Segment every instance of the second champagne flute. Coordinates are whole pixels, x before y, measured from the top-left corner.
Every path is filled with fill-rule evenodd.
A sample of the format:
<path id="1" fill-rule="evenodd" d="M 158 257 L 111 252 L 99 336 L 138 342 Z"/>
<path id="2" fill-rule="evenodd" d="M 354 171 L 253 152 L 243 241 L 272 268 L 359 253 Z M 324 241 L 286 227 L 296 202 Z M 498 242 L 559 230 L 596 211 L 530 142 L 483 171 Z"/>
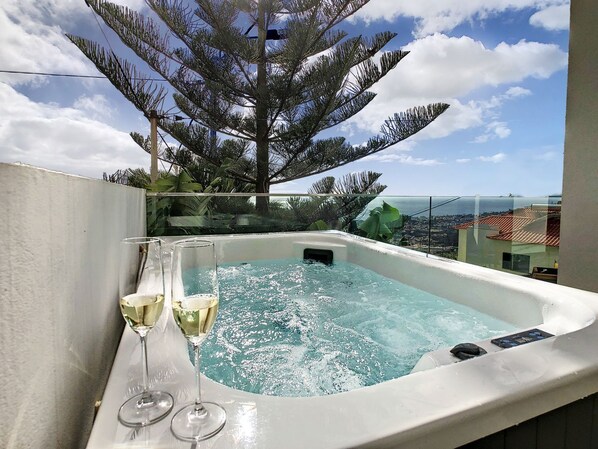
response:
<path id="1" fill-rule="evenodd" d="M 164 303 L 164 278 L 161 254 L 161 241 L 156 238 L 136 237 L 122 240 L 120 246 L 119 282 L 120 310 L 125 320 L 129 325 L 140 337 L 142 364 L 142 392 L 126 401 L 120 408 L 118 416 L 121 423 L 127 426 L 134 427 L 149 425 L 162 419 L 172 410 L 174 402 L 172 396 L 166 392 L 148 389 L 148 374 L 146 340 L 147 334 L 154 326 L 161 315 Z"/>
<path id="2" fill-rule="evenodd" d="M 172 260 L 172 308 L 175 321 L 188 341 L 193 345 L 194 351 L 195 376 L 197 392 L 195 402 L 184 407 L 174 415 L 171 424 L 171 430 L 177 438 L 188 441 L 200 441 L 210 438 L 222 429 L 226 420 L 226 413 L 220 405 L 212 402 L 203 402 L 201 398 L 200 371 L 200 346 L 212 328 L 217 316 L 219 300 L 216 257 L 212 241 L 197 239 L 189 239 L 175 243 Z"/>

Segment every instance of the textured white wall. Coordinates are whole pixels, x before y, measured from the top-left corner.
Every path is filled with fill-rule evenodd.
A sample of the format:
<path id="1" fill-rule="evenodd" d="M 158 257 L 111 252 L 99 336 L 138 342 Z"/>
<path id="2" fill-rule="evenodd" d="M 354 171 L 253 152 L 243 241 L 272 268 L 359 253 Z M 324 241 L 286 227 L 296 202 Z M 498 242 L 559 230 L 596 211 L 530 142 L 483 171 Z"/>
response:
<path id="1" fill-rule="evenodd" d="M 95 401 L 101 396 L 124 323 L 117 306 L 118 282 L 118 249 L 120 238 L 145 234 L 145 196 L 142 190 L 25 166 L 0 164 L 0 362 L 0 449 L 33 448 L 57 449 L 84 447 L 91 429 Z"/>
<path id="2" fill-rule="evenodd" d="M 565 285 L 593 291 L 598 291 L 598 175 L 598 39 L 596 39 L 596 25 L 598 21 L 598 10 L 595 0 L 571 0 L 571 23 L 569 57 L 563 192 L 558 283 Z"/>

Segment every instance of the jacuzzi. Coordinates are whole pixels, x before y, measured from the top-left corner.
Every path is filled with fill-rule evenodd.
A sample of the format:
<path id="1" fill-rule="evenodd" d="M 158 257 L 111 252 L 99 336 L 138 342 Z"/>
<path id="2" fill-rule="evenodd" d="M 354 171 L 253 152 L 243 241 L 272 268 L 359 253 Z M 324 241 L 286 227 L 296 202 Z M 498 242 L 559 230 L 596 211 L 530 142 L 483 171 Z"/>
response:
<path id="1" fill-rule="evenodd" d="M 598 326 L 595 321 L 598 310 L 598 294 L 582 291 L 428 255 L 335 231 L 205 237 L 215 242 L 219 263 L 295 257 L 301 259 L 306 248 L 332 251 L 334 259 L 360 265 L 382 275 L 470 307 L 515 325 L 520 330 L 538 329 L 555 336 L 503 350 L 488 340 L 474 342 L 487 350 L 487 354 L 461 362 L 445 348 L 425 354 L 409 375 L 374 385 L 334 395 L 297 398 L 260 395 L 233 389 L 204 377 L 202 381 L 203 399 L 220 403 L 227 410 L 227 424 L 218 436 L 200 444 L 201 448 L 325 448 L 367 447 L 436 448 L 456 447 L 511 426 L 594 393 L 598 390 Z M 127 327 L 124 332 L 87 448 L 94 449 L 117 447 L 188 448 L 190 444 L 177 441 L 169 431 L 171 416 L 146 428 L 132 429 L 120 425 L 116 419 L 118 408 L 124 400 L 138 390 L 140 374 L 138 337 Z M 174 322 L 167 306 L 158 324 L 148 337 L 150 384 L 173 393 L 176 408 L 194 398 L 193 368 L 188 358 L 186 342 Z"/>

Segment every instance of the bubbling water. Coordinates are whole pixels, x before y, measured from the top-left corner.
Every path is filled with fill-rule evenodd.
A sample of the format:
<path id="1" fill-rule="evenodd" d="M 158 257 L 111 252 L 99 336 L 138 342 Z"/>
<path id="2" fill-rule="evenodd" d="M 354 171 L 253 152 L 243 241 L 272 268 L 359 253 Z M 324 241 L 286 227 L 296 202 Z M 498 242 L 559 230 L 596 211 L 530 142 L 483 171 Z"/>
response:
<path id="1" fill-rule="evenodd" d="M 219 268 L 220 294 L 219 315 L 211 334 L 202 347 L 202 371 L 210 378 L 233 388 L 255 393 L 280 396 L 315 396 L 343 392 L 382 382 L 408 374 L 424 353 L 463 342 L 480 340 L 511 332 L 516 329 L 511 325 L 475 310 L 403 284 L 353 264 L 338 262 L 331 266 L 294 260 L 270 260 L 234 265 L 225 265 Z"/>

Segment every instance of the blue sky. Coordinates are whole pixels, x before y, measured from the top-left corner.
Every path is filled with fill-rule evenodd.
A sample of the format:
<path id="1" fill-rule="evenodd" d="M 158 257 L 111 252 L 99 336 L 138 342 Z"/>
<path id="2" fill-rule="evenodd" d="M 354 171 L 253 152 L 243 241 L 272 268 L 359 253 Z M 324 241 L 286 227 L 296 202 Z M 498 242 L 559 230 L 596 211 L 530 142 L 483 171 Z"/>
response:
<path id="1" fill-rule="evenodd" d="M 365 110 L 333 131 L 358 145 L 377 132 L 386 117 L 409 107 L 444 101 L 452 105 L 446 113 L 422 132 L 388 150 L 330 172 L 334 177 L 369 169 L 383 173 L 380 181 L 388 186 L 385 193 L 400 195 L 549 195 L 561 192 L 564 136 L 569 3 L 562 0 L 372 0 L 344 27 L 353 35 L 389 30 L 399 33 L 386 49 L 405 48 L 412 52 L 373 90 L 379 95 Z M 149 167 L 149 157 L 128 138 L 129 131 L 149 134 L 149 124 L 107 81 L 0 74 L 0 162 L 19 162 L 100 179 L 103 173 L 127 167 Z M 85 36 L 106 46 L 106 41 L 84 0 L 4 0 L 0 5 L 0 69 L 97 75 L 94 67 L 64 36 L 65 31 Z M 273 186 L 273 192 L 304 192 L 319 176 Z M 107 38 L 118 53 L 124 50 L 115 36 L 104 27 Z M 117 0 L 141 12 L 145 7 L 142 0 Z"/>

